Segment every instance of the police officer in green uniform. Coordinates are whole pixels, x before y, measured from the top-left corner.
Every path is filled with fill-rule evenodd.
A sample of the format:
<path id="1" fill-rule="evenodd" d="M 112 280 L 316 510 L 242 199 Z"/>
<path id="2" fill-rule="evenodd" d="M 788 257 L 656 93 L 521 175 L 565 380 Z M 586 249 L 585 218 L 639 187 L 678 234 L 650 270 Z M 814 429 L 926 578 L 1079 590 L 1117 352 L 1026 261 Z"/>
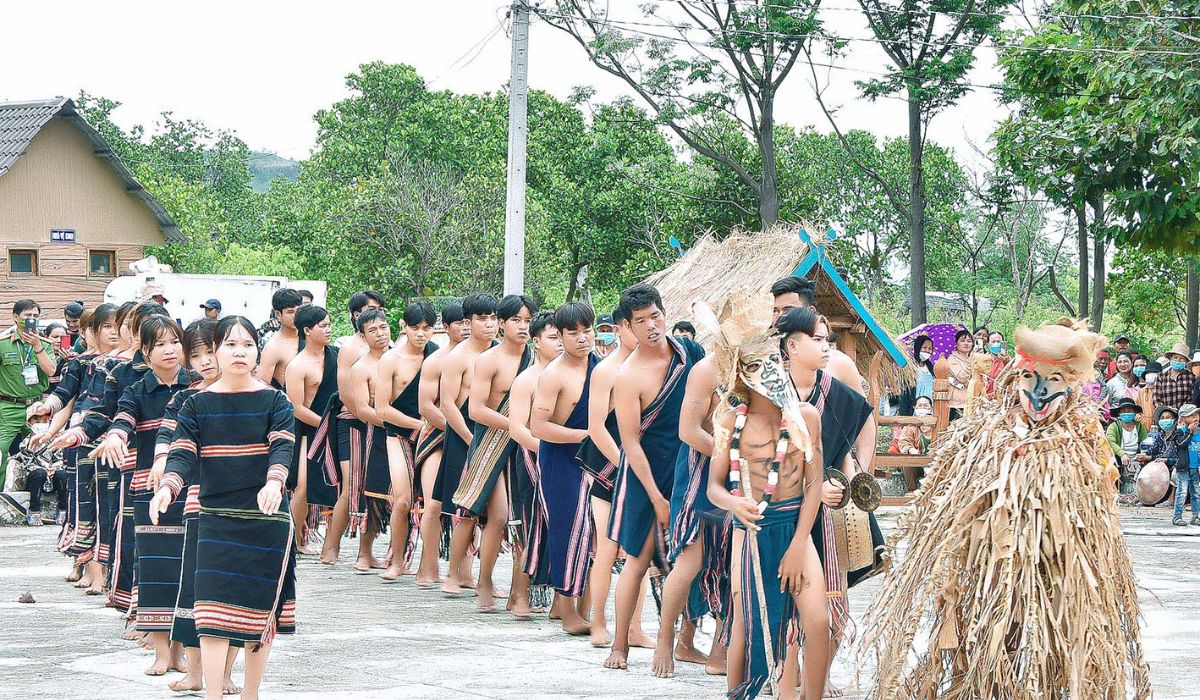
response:
<path id="1" fill-rule="evenodd" d="M 41 338 L 37 328 L 41 307 L 33 300 L 25 299 L 16 302 L 13 307 L 14 326 L 0 334 L 0 489 L 6 485 L 9 447 L 28 430 L 26 414 L 27 407 L 39 399 L 47 389 L 50 376 L 54 373 L 56 365 L 51 343 Z"/>

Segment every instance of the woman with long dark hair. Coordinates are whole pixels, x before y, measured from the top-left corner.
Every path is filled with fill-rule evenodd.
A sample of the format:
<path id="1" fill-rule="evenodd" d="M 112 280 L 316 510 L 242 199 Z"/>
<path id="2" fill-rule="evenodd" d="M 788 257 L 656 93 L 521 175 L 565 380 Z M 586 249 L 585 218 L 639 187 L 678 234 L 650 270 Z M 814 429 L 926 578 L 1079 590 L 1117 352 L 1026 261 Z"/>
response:
<path id="1" fill-rule="evenodd" d="M 221 374 L 217 382 L 185 399 L 176 416 L 176 428 L 161 484 L 150 504 L 150 517 L 155 523 L 190 482 L 200 484 L 193 615 L 200 644 L 206 698 L 220 700 L 226 655 L 230 646 L 247 646 L 245 691 L 256 698 L 275 633 L 292 634 L 295 628 L 294 531 L 285 491 L 292 463 L 294 412 L 286 396 L 253 376 L 259 357 L 258 335 L 252 323 L 241 316 L 223 318 L 217 326 L 217 361 Z"/>

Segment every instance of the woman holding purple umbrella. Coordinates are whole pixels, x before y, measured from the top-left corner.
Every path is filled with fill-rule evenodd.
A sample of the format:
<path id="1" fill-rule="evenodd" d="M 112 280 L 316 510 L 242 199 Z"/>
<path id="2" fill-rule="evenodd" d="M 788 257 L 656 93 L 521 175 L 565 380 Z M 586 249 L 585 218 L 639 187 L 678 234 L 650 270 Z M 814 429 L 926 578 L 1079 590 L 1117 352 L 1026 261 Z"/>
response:
<path id="1" fill-rule="evenodd" d="M 929 335 L 922 334 L 915 337 L 912 344 L 912 357 L 916 360 L 915 367 L 917 374 L 915 386 L 900 394 L 897 401 L 898 407 L 897 414 L 904 416 L 913 416 L 916 399 L 922 396 L 933 398 L 933 372 L 934 364 L 933 360 L 934 344 Z"/>

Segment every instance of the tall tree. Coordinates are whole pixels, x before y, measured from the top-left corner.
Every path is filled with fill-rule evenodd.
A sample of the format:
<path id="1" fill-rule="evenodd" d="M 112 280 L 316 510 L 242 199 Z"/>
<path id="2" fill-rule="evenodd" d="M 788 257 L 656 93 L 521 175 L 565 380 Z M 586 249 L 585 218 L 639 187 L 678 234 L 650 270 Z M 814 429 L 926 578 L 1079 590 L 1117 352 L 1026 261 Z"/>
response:
<path id="1" fill-rule="evenodd" d="M 871 99 L 903 93 L 907 102 L 908 158 L 908 181 L 907 196 L 893 190 L 889 199 L 892 205 L 906 214 L 909 222 L 909 288 L 911 303 L 911 321 L 914 326 L 926 321 L 926 272 L 925 249 L 926 219 L 926 188 L 923 156 L 930 120 L 938 113 L 955 102 L 970 89 L 965 77 L 975 61 L 975 51 L 983 41 L 996 35 L 1003 17 L 1000 10 L 1012 4 L 1012 0 L 857 0 L 876 42 L 881 47 L 890 63 L 883 77 L 857 82 L 862 94 Z M 832 111 L 826 107 L 818 90 L 818 99 L 830 122 L 834 123 Z M 849 39 L 833 37 L 833 49 L 844 47 Z M 858 157 L 851 143 L 843 141 L 853 158 Z"/>
<path id="2" fill-rule="evenodd" d="M 686 0 L 641 6 L 641 18 L 635 22 L 612 18 L 607 0 L 556 0 L 552 9 L 535 10 L 544 21 L 570 35 L 598 68 L 628 84 L 653 112 L 658 120 L 699 154 L 732 171 L 756 196 L 758 217 L 763 228 L 777 223 L 780 209 L 775 136 L 777 94 L 819 26 L 817 11 L 821 0 L 748 0 L 742 1 Z M 730 120 L 744 128 L 756 146 L 752 153 L 740 152 L 708 127 L 716 120 Z"/>

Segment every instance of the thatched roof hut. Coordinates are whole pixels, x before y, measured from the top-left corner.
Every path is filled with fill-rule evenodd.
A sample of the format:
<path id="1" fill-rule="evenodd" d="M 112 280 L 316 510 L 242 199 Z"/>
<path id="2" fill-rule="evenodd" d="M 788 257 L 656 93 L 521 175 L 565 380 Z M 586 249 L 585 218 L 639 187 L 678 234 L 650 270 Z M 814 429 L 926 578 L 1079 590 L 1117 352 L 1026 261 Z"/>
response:
<path id="1" fill-rule="evenodd" d="M 915 378 L 910 357 L 889 332 L 881 327 L 825 255 L 824 246 L 827 240 L 824 236 L 814 236 L 803 230 L 777 228 L 767 232 L 735 232 L 719 242 L 710 234 L 702 237 L 675 263 L 647 279 L 662 295 L 667 319 L 672 322 L 690 317 L 692 303 L 702 300 L 715 309 L 735 291 L 751 287 L 757 293 L 768 294 L 772 282 L 788 275 L 807 276 L 815 285 L 815 306 L 829 319 L 833 330 L 839 337 L 839 349 L 852 357 L 874 389 L 894 390 L 911 384 Z M 708 338 L 703 335 L 696 340 L 707 346 Z"/>

